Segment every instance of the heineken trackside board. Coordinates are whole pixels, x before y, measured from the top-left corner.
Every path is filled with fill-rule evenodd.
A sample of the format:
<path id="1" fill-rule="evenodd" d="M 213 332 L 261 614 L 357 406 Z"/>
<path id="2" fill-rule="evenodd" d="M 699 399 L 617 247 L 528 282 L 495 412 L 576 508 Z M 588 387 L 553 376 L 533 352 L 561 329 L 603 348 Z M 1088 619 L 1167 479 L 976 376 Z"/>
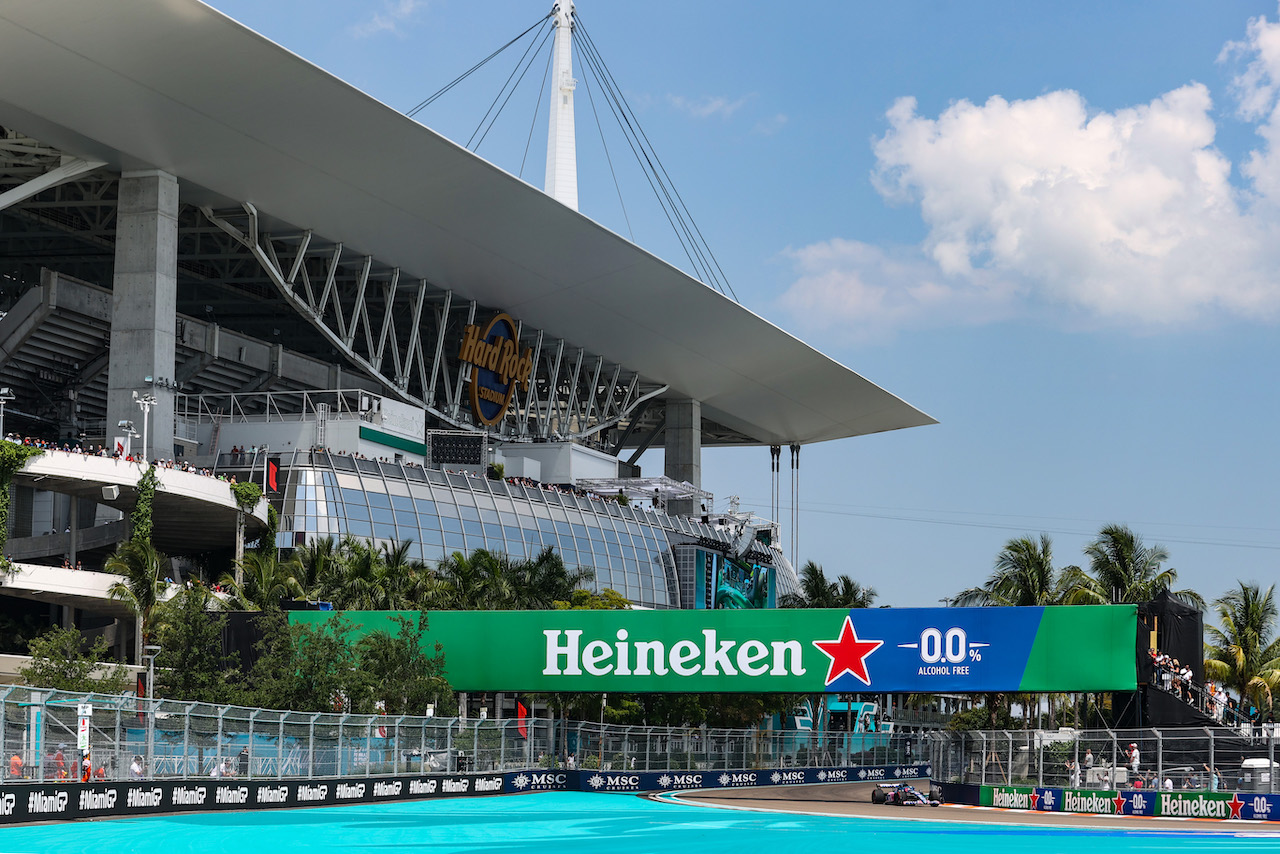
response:
<path id="1" fill-rule="evenodd" d="M 1131 690 L 1136 687 L 1136 609 L 1135 605 L 1031 608 L 981 608 L 802 610 L 533 611 L 429 612 L 426 643 L 442 645 L 448 679 L 455 689 L 467 691 L 772 692 L 1053 692 Z M 358 634 L 381 629 L 394 632 L 393 612 L 343 612 Z M 289 612 L 291 622 L 322 623 L 332 612 Z"/>

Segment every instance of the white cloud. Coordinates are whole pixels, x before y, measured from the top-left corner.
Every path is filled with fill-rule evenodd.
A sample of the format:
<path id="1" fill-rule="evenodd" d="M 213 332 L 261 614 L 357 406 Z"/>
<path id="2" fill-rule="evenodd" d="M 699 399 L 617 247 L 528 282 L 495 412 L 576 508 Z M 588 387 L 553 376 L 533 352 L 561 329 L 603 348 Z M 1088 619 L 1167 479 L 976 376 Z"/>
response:
<path id="1" fill-rule="evenodd" d="M 1230 42 L 1223 50 L 1219 60 L 1226 61 L 1241 55 L 1250 59 L 1248 66 L 1233 79 L 1232 90 L 1237 99 L 1239 116 L 1247 120 L 1260 122 L 1257 132 L 1264 142 L 1263 147 L 1251 153 L 1240 171 L 1251 180 L 1260 207 L 1266 207 L 1274 211 L 1280 203 L 1280 23 L 1273 23 L 1261 17 L 1249 21 L 1246 39 L 1240 42 Z"/>
<path id="2" fill-rule="evenodd" d="M 873 144 L 877 162 L 872 182 L 887 200 L 917 205 L 929 233 L 920 247 L 899 252 L 892 268 L 882 254 L 848 241 L 829 241 L 790 252 L 798 277 L 782 301 L 793 309 L 827 299 L 827 310 L 880 327 L 900 327 L 943 321 L 977 322 L 1004 312 L 1065 311 L 1073 322 L 1111 323 L 1149 330 L 1231 318 L 1275 320 L 1280 314 L 1280 28 L 1260 18 L 1249 23 L 1247 41 L 1224 48 L 1224 58 L 1245 55 L 1250 62 L 1233 84 L 1241 115 L 1260 121 L 1261 145 L 1240 168 L 1247 185 L 1232 186 L 1232 163 L 1217 149 L 1208 88 L 1193 82 L 1140 105 L 1110 112 L 1092 111 L 1078 92 L 1056 91 L 1018 102 L 993 96 L 984 103 L 956 102 L 935 118 L 919 115 L 914 98 L 901 99 L 887 112 L 888 131 Z"/>
<path id="3" fill-rule="evenodd" d="M 753 133 L 766 136 L 770 136 L 775 134 L 781 130 L 789 121 L 788 116 L 782 113 L 779 113 L 758 121 L 753 128 Z"/>
<path id="4" fill-rule="evenodd" d="M 729 118 L 750 100 L 747 96 L 732 100 L 724 96 L 707 96 L 697 99 L 692 99 L 677 95 L 667 94 L 667 101 L 677 109 L 697 118 L 709 118 L 714 117 Z"/>
<path id="5" fill-rule="evenodd" d="M 817 329 L 841 328 L 849 338 L 863 343 L 885 339 L 900 328 L 986 323 L 1008 316 L 1017 293 L 1007 282 L 981 273 L 970 276 L 947 276 L 912 248 L 887 250 L 862 242 L 837 238 L 795 249 L 789 248 L 782 253 L 794 264 L 799 278 L 782 299 L 783 307 L 804 319 L 804 326 Z"/>
<path id="6" fill-rule="evenodd" d="M 385 32 L 398 34 L 402 25 L 409 22 L 417 11 L 426 5 L 426 0 L 388 0 L 379 11 L 375 12 L 368 20 L 350 27 L 350 32 L 357 37 L 367 37 Z"/>

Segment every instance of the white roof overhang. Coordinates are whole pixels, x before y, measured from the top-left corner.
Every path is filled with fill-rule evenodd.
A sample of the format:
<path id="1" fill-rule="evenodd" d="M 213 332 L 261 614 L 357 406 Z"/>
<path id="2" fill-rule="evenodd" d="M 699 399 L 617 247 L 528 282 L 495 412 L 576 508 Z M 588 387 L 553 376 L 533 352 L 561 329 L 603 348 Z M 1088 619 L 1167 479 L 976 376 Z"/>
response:
<path id="1" fill-rule="evenodd" d="M 160 169 L 178 176 L 184 202 L 222 207 L 252 201 L 274 230 L 307 229 L 468 299 L 505 310 L 517 319 L 671 387 L 667 396 L 701 400 L 704 415 L 761 443 L 808 443 L 934 423 L 932 418 L 700 282 L 443 137 L 196 0 L 18 0 L 0 7 L 0 123 L 76 155 L 103 161 L 119 171 Z"/>

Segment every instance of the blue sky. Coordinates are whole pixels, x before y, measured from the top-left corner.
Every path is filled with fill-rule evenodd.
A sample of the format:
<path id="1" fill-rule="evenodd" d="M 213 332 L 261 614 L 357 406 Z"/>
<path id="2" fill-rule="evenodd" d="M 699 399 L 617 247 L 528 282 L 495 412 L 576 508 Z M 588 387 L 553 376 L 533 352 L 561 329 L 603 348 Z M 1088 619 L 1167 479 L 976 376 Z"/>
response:
<path id="1" fill-rule="evenodd" d="M 928 606 L 988 577 L 995 555 L 1010 537 L 1050 533 L 1058 565 L 1082 562 L 1081 548 L 1109 521 L 1130 525 L 1148 542 L 1166 545 L 1181 583 L 1212 600 L 1240 580 L 1272 583 L 1280 550 L 1276 323 L 1280 313 L 1280 15 L 1276 2 L 891 3 L 583 2 L 578 15 L 627 97 L 743 304 L 934 416 L 940 425 L 806 447 L 801 456 L 799 556 L 876 587 L 883 605 Z M 550 2 L 431 0 L 214 0 L 213 6 L 395 108 L 406 111 L 546 14 Z M 688 265 L 615 129 L 604 125 L 627 212 L 624 219 L 583 89 L 577 91 L 580 210 L 680 267 Z M 542 65 L 537 62 L 478 153 L 517 175 L 533 125 L 524 179 L 542 185 L 546 109 L 535 104 Z M 417 116 L 424 124 L 461 143 L 467 141 L 516 60 L 507 55 Z M 706 451 L 703 486 L 767 515 L 770 490 L 766 448 Z M 647 473 L 661 473 L 659 454 L 642 459 Z"/>

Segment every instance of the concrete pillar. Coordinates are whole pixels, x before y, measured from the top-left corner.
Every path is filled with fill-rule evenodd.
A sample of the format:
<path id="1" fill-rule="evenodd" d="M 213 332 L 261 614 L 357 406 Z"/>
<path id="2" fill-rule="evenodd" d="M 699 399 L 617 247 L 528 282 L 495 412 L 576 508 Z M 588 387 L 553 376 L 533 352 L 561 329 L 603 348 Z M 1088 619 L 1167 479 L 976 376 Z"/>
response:
<path id="1" fill-rule="evenodd" d="M 69 520 L 69 537 L 70 543 L 69 548 L 70 554 L 69 559 L 72 567 L 75 568 L 78 558 L 79 522 L 78 515 L 79 509 L 77 496 L 70 496 Z"/>
<path id="2" fill-rule="evenodd" d="M 681 482 L 687 481 L 696 487 L 701 488 L 701 408 L 700 401 L 689 399 L 667 401 L 665 418 L 666 422 L 664 445 L 664 472 L 666 476 Z M 691 515 L 700 510 L 695 500 L 670 501 L 667 513 L 674 515 Z"/>
<path id="3" fill-rule="evenodd" d="M 173 457 L 174 395 L 172 388 L 156 384 L 163 380 L 173 382 L 175 371 L 176 273 L 179 197 L 176 177 L 159 171 L 124 172 L 119 182 L 112 306 L 112 319 L 107 406 L 107 437 L 121 435 L 116 425 L 122 420 L 133 421 L 139 436 L 133 447 L 140 448 L 144 412 L 132 400 L 132 393 L 156 395 L 157 404 L 150 409 L 147 459 Z"/>

